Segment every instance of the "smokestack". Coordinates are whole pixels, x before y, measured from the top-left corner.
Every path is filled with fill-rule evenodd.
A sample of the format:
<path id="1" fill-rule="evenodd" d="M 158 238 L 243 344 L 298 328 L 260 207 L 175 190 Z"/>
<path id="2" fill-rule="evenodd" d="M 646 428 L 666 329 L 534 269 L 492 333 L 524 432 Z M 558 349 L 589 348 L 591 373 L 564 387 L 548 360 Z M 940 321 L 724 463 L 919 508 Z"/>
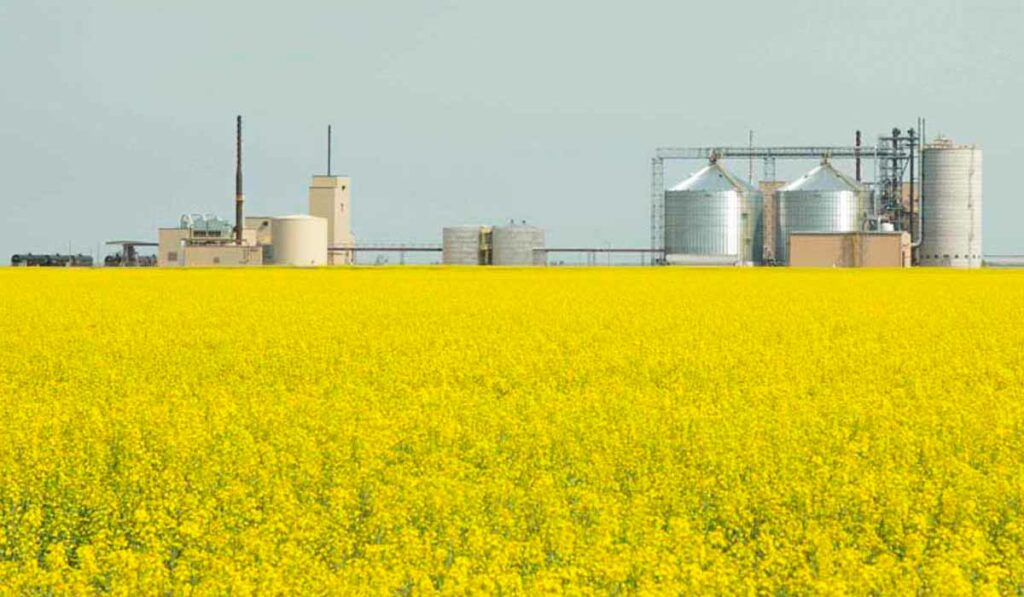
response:
<path id="1" fill-rule="evenodd" d="M 861 165 L 860 148 L 862 144 L 862 140 L 861 131 L 857 129 L 855 136 L 856 157 L 855 164 L 856 181 L 861 183 L 862 179 L 861 170 Z"/>
<path id="2" fill-rule="evenodd" d="M 332 174 L 331 161 L 332 139 L 332 126 L 328 124 L 327 135 L 327 175 L 329 178 Z"/>
<path id="3" fill-rule="evenodd" d="M 241 245 L 243 237 L 243 204 L 244 200 L 242 178 L 242 117 L 238 115 L 236 121 L 236 166 L 235 217 L 236 221 L 235 232 L 235 238 L 236 244 Z"/>

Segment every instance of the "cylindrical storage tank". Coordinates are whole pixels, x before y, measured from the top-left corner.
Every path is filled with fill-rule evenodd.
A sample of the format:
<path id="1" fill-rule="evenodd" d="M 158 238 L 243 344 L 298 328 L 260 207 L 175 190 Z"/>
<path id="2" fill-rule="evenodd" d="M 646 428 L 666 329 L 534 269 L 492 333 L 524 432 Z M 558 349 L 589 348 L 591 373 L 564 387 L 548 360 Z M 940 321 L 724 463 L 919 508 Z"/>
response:
<path id="1" fill-rule="evenodd" d="M 667 263 L 713 262 L 736 265 L 761 264 L 763 255 L 763 197 L 760 191 L 733 175 L 717 162 L 713 162 L 674 187 L 665 192 L 664 211 L 664 246 Z"/>
<path id="2" fill-rule="evenodd" d="M 307 267 L 327 265 L 327 219 L 305 215 L 290 215 L 271 218 L 271 230 L 274 264 L 278 265 Z"/>
<path id="3" fill-rule="evenodd" d="M 455 226 L 442 228 L 442 264 L 447 265 L 482 265 L 482 247 L 481 243 L 484 230 L 484 226 Z"/>
<path id="4" fill-rule="evenodd" d="M 789 263 L 789 235 L 796 232 L 858 232 L 863 230 L 870 208 L 871 201 L 868 189 L 850 177 L 838 171 L 828 161 L 824 162 L 800 178 L 779 190 L 778 195 L 776 230 L 776 260 L 780 263 Z"/>
<path id="5" fill-rule="evenodd" d="M 922 181 L 923 185 L 921 216 L 922 242 L 918 250 L 918 264 L 922 266 L 942 266 L 962 268 L 976 268 L 982 265 L 982 150 L 975 146 L 957 146 L 947 139 L 941 139 L 924 147 L 922 158 Z"/>
<path id="6" fill-rule="evenodd" d="M 538 227 L 522 224 L 513 224 L 505 226 L 495 226 L 492 231 L 492 264 L 497 265 L 522 266 L 546 264 L 546 254 L 542 250 L 545 246 L 545 239 L 544 230 Z"/>

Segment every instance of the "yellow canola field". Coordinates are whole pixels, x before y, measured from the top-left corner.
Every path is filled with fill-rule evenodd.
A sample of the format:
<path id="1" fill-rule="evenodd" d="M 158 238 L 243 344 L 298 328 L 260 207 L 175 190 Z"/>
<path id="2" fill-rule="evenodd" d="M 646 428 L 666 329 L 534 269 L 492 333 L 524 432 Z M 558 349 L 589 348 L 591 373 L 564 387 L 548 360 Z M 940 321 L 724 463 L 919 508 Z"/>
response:
<path id="1" fill-rule="evenodd" d="M 88 271 L 0 270 L 0 585 L 12 592 L 403 594 L 852 593 L 1020 593 L 1024 584 L 1024 277 L 1016 272 L 772 270 L 388 268 L 329 270 Z"/>

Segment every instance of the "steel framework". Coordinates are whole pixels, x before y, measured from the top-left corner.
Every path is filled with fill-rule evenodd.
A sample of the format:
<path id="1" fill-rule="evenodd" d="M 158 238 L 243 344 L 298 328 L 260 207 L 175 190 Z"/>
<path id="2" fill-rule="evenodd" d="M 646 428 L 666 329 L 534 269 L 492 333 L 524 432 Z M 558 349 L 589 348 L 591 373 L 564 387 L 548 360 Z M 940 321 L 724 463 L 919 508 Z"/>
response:
<path id="1" fill-rule="evenodd" d="M 652 248 L 664 255 L 664 166 L 666 160 L 681 160 L 760 159 L 763 164 L 764 180 L 774 180 L 776 176 L 776 160 L 795 160 L 818 159 L 843 160 L 874 160 L 875 172 L 879 172 L 879 163 L 908 163 L 913 155 L 908 147 L 897 143 L 895 147 L 880 140 L 877 146 L 769 146 L 665 147 L 657 148 L 651 162 L 651 220 L 650 239 Z"/>

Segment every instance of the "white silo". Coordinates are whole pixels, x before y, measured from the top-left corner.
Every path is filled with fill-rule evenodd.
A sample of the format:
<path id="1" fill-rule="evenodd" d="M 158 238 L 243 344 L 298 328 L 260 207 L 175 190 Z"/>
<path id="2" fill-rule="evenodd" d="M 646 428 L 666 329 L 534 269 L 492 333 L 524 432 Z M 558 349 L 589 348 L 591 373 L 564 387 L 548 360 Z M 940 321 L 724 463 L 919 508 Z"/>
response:
<path id="1" fill-rule="evenodd" d="M 275 265 L 296 266 L 321 266 L 327 264 L 327 219 L 305 215 L 291 215 L 271 218 L 271 231 L 273 247 L 273 261 Z"/>
<path id="2" fill-rule="evenodd" d="M 511 224 L 504 226 L 497 226 L 492 229 L 492 235 L 493 265 L 519 266 L 538 265 L 546 265 L 546 255 L 543 250 L 545 246 L 545 238 L 544 229 L 526 224 Z"/>
<path id="3" fill-rule="evenodd" d="M 924 147 L 922 155 L 922 243 L 918 250 L 918 264 L 922 266 L 942 266 L 962 268 L 976 268 L 982 265 L 982 150 L 974 145 L 956 145 L 948 139 L 941 138 Z"/>
<path id="4" fill-rule="evenodd" d="M 715 160 L 665 193 L 664 218 L 664 246 L 667 260 L 671 263 L 693 264 L 748 265 L 761 263 L 763 256 L 763 199 L 760 191 L 732 174 Z"/>

